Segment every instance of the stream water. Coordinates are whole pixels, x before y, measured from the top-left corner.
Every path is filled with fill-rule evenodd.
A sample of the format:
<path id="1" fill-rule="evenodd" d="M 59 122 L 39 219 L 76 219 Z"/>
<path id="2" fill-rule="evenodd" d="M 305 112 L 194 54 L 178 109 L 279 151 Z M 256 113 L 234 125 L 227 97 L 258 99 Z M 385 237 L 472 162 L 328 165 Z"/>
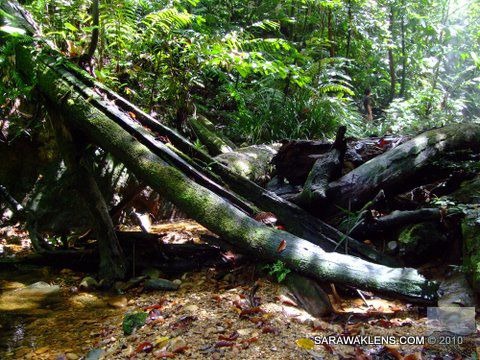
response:
<path id="1" fill-rule="evenodd" d="M 81 276 L 68 270 L 57 271 L 44 267 L 25 267 L 11 271 L 0 271 L 0 359 L 66 359 L 73 360 L 85 355 L 88 351 L 97 347 L 99 335 L 109 331 L 107 326 L 120 326 L 124 312 L 121 308 L 126 305 L 126 298 L 120 299 L 116 297 L 94 292 L 80 292 L 77 287 L 81 280 Z"/>

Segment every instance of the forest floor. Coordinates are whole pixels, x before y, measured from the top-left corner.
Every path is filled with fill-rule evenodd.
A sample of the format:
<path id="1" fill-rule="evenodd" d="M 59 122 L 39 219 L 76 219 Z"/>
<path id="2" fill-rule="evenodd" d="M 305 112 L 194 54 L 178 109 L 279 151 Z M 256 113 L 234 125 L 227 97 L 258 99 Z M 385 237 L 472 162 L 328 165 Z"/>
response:
<path id="1" fill-rule="evenodd" d="M 179 275 L 176 279 L 180 286 L 176 291 L 148 291 L 140 284 L 118 295 L 93 289 L 82 289 L 80 284 L 85 276 L 95 276 L 66 269 L 22 265 L 13 270 L 0 268 L 0 359 L 140 359 L 147 358 L 232 359 L 405 359 L 478 359 L 478 349 L 470 338 L 460 345 L 421 344 L 427 329 L 426 309 L 397 301 L 367 296 L 366 301 L 359 297 L 331 296 L 336 314 L 319 319 L 314 318 L 298 307 L 282 285 L 267 277 L 257 277 L 254 264 L 244 264 L 221 278 L 218 269 L 211 268 Z M 0 259 L 14 256 L 19 258 L 30 252 L 27 234 L 15 227 L 0 229 Z M 168 230 L 169 238 L 192 238 L 207 230 L 192 222 L 163 225 L 162 232 Z M 146 313 L 146 322 L 130 335 L 125 335 L 122 326 L 126 314 Z M 348 336 L 355 341 L 364 342 L 353 346 L 336 344 L 340 336 Z M 249 298 L 254 284 L 259 286 L 254 296 L 259 304 L 258 308 L 249 306 Z M 413 343 L 409 345 L 380 344 L 386 338 Z M 43 281 L 48 292 L 40 292 L 42 285 L 32 288 L 31 284 Z"/>

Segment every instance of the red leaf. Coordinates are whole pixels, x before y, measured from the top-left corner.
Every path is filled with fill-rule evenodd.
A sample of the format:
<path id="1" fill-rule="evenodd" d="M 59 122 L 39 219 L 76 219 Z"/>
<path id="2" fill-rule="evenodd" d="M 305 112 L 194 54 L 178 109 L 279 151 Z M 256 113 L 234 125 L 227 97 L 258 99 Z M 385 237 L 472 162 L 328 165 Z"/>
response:
<path id="1" fill-rule="evenodd" d="M 247 349 L 250 345 L 250 344 L 258 341 L 258 337 L 254 337 L 246 339 L 245 339 L 240 342 L 244 345 L 241 347 L 244 349 Z"/>
<path id="2" fill-rule="evenodd" d="M 287 245 L 286 240 L 282 239 L 277 249 L 277 252 L 280 253 L 285 250 Z"/>
<path id="3" fill-rule="evenodd" d="M 281 332 L 276 328 L 271 326 L 264 326 L 262 330 L 262 333 L 268 334 L 266 333 L 272 333 L 276 335 L 277 335 Z"/>
<path id="4" fill-rule="evenodd" d="M 162 307 L 167 301 L 166 299 L 161 299 L 157 304 L 151 305 L 143 308 L 144 311 L 147 311 L 155 309 L 161 309 Z"/>
<path id="5" fill-rule="evenodd" d="M 248 316 L 256 314 L 263 313 L 264 311 L 259 307 L 253 307 L 251 308 L 242 310 L 240 314 L 239 313 L 240 318 L 248 317 Z"/>
<path id="6" fill-rule="evenodd" d="M 391 143 L 389 142 L 391 141 L 386 140 L 383 138 L 381 139 L 377 142 L 377 144 L 379 147 L 384 148 Z"/>
<path id="7" fill-rule="evenodd" d="M 218 303 L 220 303 L 222 301 L 222 297 L 219 295 L 216 294 L 212 296 L 212 299 L 216 301 Z"/>
<path id="8" fill-rule="evenodd" d="M 136 347 L 136 351 L 137 353 L 141 352 L 145 352 L 147 353 L 151 352 L 153 348 L 153 344 L 149 342 L 142 342 Z"/>
<path id="9" fill-rule="evenodd" d="M 258 340 L 258 337 L 250 337 L 252 338 L 245 339 L 240 342 L 243 343 L 250 343 L 248 344 L 255 342 L 259 341 Z"/>
<path id="10" fill-rule="evenodd" d="M 171 327 L 173 329 L 177 329 L 181 328 L 181 329 L 185 328 L 190 325 L 193 321 L 197 320 L 197 317 L 193 316 L 182 316 L 179 320 L 172 324 Z"/>
<path id="11" fill-rule="evenodd" d="M 239 336 L 239 334 L 235 331 L 228 336 L 223 335 L 219 335 L 219 340 L 232 341 L 236 340 Z"/>
<path id="12" fill-rule="evenodd" d="M 217 342 L 214 346 L 215 348 L 228 347 L 233 347 L 235 345 L 234 342 L 222 340 L 222 341 Z"/>

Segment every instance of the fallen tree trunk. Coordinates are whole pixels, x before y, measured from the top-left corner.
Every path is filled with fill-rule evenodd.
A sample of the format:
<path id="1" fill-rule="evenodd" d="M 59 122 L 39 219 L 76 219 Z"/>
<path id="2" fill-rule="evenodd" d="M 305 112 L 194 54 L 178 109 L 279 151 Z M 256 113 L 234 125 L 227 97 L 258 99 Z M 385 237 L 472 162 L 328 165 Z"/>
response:
<path id="1" fill-rule="evenodd" d="M 355 257 L 334 253 L 328 253 L 310 242 L 289 233 L 264 226 L 255 221 L 228 201 L 190 179 L 149 150 L 107 115 L 91 104 L 92 99 L 77 91 L 72 86 L 73 77 L 65 76 L 65 71 L 59 68 L 58 62 L 50 58 L 48 54 L 40 52 L 26 42 L 17 45 L 16 64 L 28 82 L 35 78 L 39 91 L 51 101 L 57 103 L 59 111 L 64 115 L 70 125 L 78 130 L 93 142 L 110 152 L 126 165 L 135 175 L 174 203 L 192 217 L 227 241 L 249 253 L 266 261 L 281 260 L 293 269 L 320 280 L 344 283 L 363 288 L 401 296 L 416 301 L 428 303 L 436 300 L 437 283 L 427 280 L 414 269 L 395 269 L 370 263 Z"/>
<path id="2" fill-rule="evenodd" d="M 188 119 L 189 124 L 192 128 L 195 135 L 200 141 L 204 145 L 206 146 L 210 154 L 214 156 L 231 152 L 236 148 L 234 144 L 228 139 L 219 134 L 214 125 L 208 119 L 201 115 L 194 115 Z"/>
<path id="3" fill-rule="evenodd" d="M 257 213 L 262 209 L 275 213 L 282 224 L 292 233 L 322 247 L 325 251 L 343 251 L 382 264 L 390 266 L 397 266 L 398 262 L 391 257 L 381 254 L 374 249 L 344 234 L 310 214 L 296 205 L 281 198 L 273 193 L 269 192 L 242 176 L 235 173 L 222 164 L 196 148 L 179 134 L 160 123 L 103 86 L 87 78 L 83 74 L 79 77 L 86 83 L 82 83 L 75 75 L 81 74 L 76 69 L 73 74 L 57 64 L 51 59 L 45 61 L 55 67 L 64 79 L 70 83 L 73 89 L 86 98 L 96 107 L 127 131 L 150 150 L 175 167 L 215 193 L 225 198 L 250 215 Z M 137 123 L 137 120 L 143 125 L 159 133 L 174 144 L 201 161 L 205 165 L 202 166 L 174 148 L 165 144 Z M 131 118 L 127 111 L 123 111 L 116 106 L 112 105 L 114 99 L 118 103 L 123 104 L 123 110 L 128 109 L 136 114 L 135 120 Z M 108 95 L 113 101 L 105 101 L 102 96 L 97 95 L 101 89 L 103 95 Z M 346 245 L 339 248 L 340 243 Z M 86 87 L 89 83 L 93 88 Z M 223 187 L 218 181 L 229 188 Z"/>
<path id="4" fill-rule="evenodd" d="M 423 208 L 418 210 L 394 211 L 388 215 L 377 218 L 373 218 L 370 211 L 367 211 L 362 221 L 351 230 L 352 234 L 364 237 L 375 233 L 390 232 L 396 228 L 407 225 L 412 224 L 429 221 L 442 221 L 448 216 L 459 215 L 459 211 L 457 210 L 448 211 L 440 208 Z"/>
<path id="5" fill-rule="evenodd" d="M 384 190 L 387 196 L 397 194 L 412 188 L 412 184 L 418 184 L 419 179 L 424 178 L 425 184 L 438 177 L 432 169 L 435 161 L 439 160 L 440 156 L 451 153 L 473 152 L 477 154 L 480 150 L 480 125 L 471 123 L 467 124 L 456 124 L 428 131 L 423 133 L 409 141 L 383 154 L 376 157 L 337 180 L 329 184 L 327 192 L 328 201 L 322 201 L 320 205 L 325 207 L 324 213 L 336 212 L 341 208 L 354 210 L 359 209 L 376 195 L 380 190 Z"/>
<path id="6" fill-rule="evenodd" d="M 295 198 L 291 200 L 296 203 L 307 206 L 318 201 L 324 201 L 326 198 L 326 192 L 328 188 L 328 184 L 332 181 L 340 177 L 343 165 L 343 161 L 346 149 L 346 141 L 345 139 L 346 127 L 342 125 L 339 129 L 334 143 L 329 151 L 319 156 L 309 173 L 301 193 Z"/>

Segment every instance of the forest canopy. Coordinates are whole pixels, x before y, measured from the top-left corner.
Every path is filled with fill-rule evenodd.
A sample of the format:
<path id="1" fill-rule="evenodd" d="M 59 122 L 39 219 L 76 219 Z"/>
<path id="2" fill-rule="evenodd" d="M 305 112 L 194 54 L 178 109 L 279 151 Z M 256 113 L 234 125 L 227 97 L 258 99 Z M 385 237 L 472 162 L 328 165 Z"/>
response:
<path id="1" fill-rule="evenodd" d="M 92 1 L 37 0 L 23 2 L 41 25 L 43 33 L 68 57 L 78 60 L 91 46 L 94 30 L 98 30 L 98 42 L 89 66 L 93 76 L 166 123 L 182 129 L 188 117 L 198 113 L 205 115 L 237 143 L 258 143 L 283 139 L 331 137 L 339 125 L 347 125 L 349 135 L 381 134 L 392 132 L 415 133 L 436 126 L 478 119 L 480 50 L 480 5 L 474 1 L 347 0 L 243 1 L 180 0 L 174 1 L 119 0 L 99 1 L 99 27 L 94 26 Z M 3 46 L 0 65 L 3 75 L 1 103 L 13 102 L 19 93 L 28 91 L 11 68 L 8 44 Z M 366 89 L 371 89 L 374 121 L 365 121 L 363 98 Z"/>

